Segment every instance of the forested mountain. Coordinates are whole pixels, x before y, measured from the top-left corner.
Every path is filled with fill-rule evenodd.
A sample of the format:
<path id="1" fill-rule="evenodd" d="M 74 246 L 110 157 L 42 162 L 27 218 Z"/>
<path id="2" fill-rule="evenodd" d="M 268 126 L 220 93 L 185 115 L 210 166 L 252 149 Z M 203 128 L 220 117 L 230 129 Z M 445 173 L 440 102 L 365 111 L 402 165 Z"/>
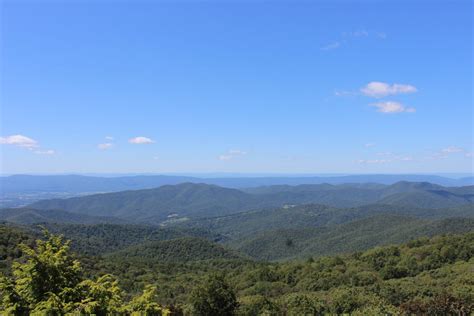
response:
<path id="1" fill-rule="evenodd" d="M 32 204 L 31 207 L 41 209 L 58 209 L 90 215 L 112 216 L 139 221 L 151 221 L 158 222 L 163 221 L 176 214 L 182 217 L 189 216 L 214 216 L 237 212 L 243 210 L 257 207 L 260 203 L 259 199 L 254 196 L 235 189 L 229 189 L 211 185 L 186 183 L 173 186 L 169 185 L 154 189 L 141 190 L 102 194 L 66 199 L 45 200 Z"/>
<path id="2" fill-rule="evenodd" d="M 112 216 L 134 221 L 152 223 L 159 223 L 167 220 L 204 217 L 219 216 L 262 208 L 281 207 L 286 205 L 315 203 L 338 207 L 353 207 L 377 203 L 382 204 L 421 208 L 433 208 L 461 206 L 474 203 L 474 186 L 456 188 L 444 187 L 428 183 L 399 182 L 389 186 L 369 184 L 348 184 L 335 186 L 327 184 L 317 185 L 306 185 L 294 187 L 280 186 L 243 191 L 204 184 L 196 184 L 188 183 L 171 186 L 164 186 L 154 189 L 118 192 L 63 199 L 44 200 L 31 204 L 30 208 L 41 209 L 55 209 L 95 216 Z"/>
<path id="3" fill-rule="evenodd" d="M 313 204 L 294 206 L 245 212 L 219 217 L 200 219 L 176 224 L 183 227 L 190 227 L 213 231 L 217 233 L 233 239 L 239 239 L 254 233 L 268 230 L 283 229 L 294 229 L 311 228 L 335 225 L 341 224 L 360 219 L 381 215 L 385 216 L 390 215 L 394 215 L 414 217 L 421 219 L 439 219 L 457 217 L 474 217 L 474 210 L 472 204 L 452 208 L 432 209 L 426 209 L 388 205 L 382 205 L 376 204 L 363 206 L 352 208 L 336 208 L 323 205 Z"/>
<path id="4" fill-rule="evenodd" d="M 5 208 L 0 210 L 0 221 L 3 221 L 20 224 L 54 223 L 90 224 L 103 223 L 126 223 L 125 220 L 114 217 L 97 216 L 75 213 L 58 210 L 39 209 L 27 208 Z"/>

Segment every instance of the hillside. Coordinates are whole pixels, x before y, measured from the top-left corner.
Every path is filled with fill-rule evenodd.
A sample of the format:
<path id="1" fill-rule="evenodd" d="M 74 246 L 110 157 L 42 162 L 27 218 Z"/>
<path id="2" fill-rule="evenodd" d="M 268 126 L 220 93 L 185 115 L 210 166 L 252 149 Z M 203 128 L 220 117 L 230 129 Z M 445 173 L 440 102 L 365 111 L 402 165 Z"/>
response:
<path id="1" fill-rule="evenodd" d="M 138 221 L 155 222 L 163 221 L 174 215 L 182 217 L 191 216 L 215 216 L 255 207 L 260 202 L 252 196 L 238 190 L 218 187 L 210 185 L 185 183 L 173 186 L 169 185 L 154 189 L 141 190 L 102 194 L 66 199 L 45 200 L 32 204 L 31 208 L 48 209 L 59 209 L 77 213 L 92 215 L 111 216 Z"/>
<path id="2" fill-rule="evenodd" d="M 182 227 L 192 227 L 212 231 L 232 239 L 239 239 L 252 234 L 268 230 L 285 229 L 293 229 L 298 230 L 306 228 L 311 228 L 335 225 L 347 223 L 356 220 L 381 215 L 386 216 L 390 215 L 407 216 L 422 219 L 440 219 L 456 217 L 465 217 L 474 218 L 474 211 L 471 204 L 452 208 L 436 209 L 426 209 L 388 205 L 373 204 L 352 208 L 336 208 L 322 205 L 312 204 L 306 205 L 269 209 L 245 212 L 218 217 L 192 220 L 188 222 L 176 224 Z"/>
<path id="3" fill-rule="evenodd" d="M 0 221 L 11 222 L 11 223 L 22 224 L 57 223 L 87 224 L 108 223 L 126 223 L 126 221 L 115 217 L 105 217 L 88 215 L 68 212 L 60 210 L 56 210 L 25 208 L 9 208 L 5 209 L 0 209 Z"/>
<path id="4" fill-rule="evenodd" d="M 71 246 L 73 250 L 82 254 L 93 255 L 101 255 L 120 250 L 131 246 L 153 241 L 160 241 L 188 237 L 197 237 L 207 239 L 211 241 L 221 241 L 221 236 L 210 232 L 197 229 L 164 228 L 158 226 L 142 225 L 124 224 L 120 225 L 112 224 L 81 225 L 67 224 L 45 224 L 43 226 L 53 233 L 62 235 L 71 240 Z M 38 231 L 38 228 L 32 227 L 32 231 Z"/>
<path id="5" fill-rule="evenodd" d="M 239 302 L 239 315 L 258 315 L 270 310 L 274 313 L 284 310 L 289 315 L 298 315 L 312 313 L 357 313 L 361 315 L 382 314 L 387 311 L 396 314 L 418 311 L 422 314 L 433 314 L 437 311 L 453 313 L 459 309 L 470 312 L 474 311 L 474 302 L 470 294 L 474 248 L 474 235 L 471 233 L 439 236 L 410 240 L 407 244 L 371 248 L 362 252 L 327 257 L 315 256 L 307 259 L 282 262 L 253 262 L 219 245 L 204 239 L 188 237 L 161 241 L 149 241 L 103 256 L 80 257 L 85 274 L 94 280 L 105 273 L 111 273 L 118 278 L 118 284 L 127 294 L 124 299 L 139 294 L 146 284 L 160 284 L 160 289 L 153 298 L 158 303 L 170 306 L 177 312 L 187 309 L 194 289 L 217 271 L 224 273 Z M 22 255 L 18 247 L 19 241 L 32 245 L 33 236 L 22 228 L 0 226 L 0 260 L 0 267 L 7 276 L 11 276 L 11 262 Z M 411 218 L 381 217 L 352 223 L 354 232 L 360 230 L 369 233 L 379 230 L 369 222 L 385 224 L 396 222 L 390 230 L 395 232 L 397 225 L 410 226 Z M 439 227 L 468 229 L 473 224 L 462 220 L 445 220 L 435 222 L 427 222 L 424 231 L 434 233 Z M 349 226 L 340 226 L 338 233 L 345 233 L 345 243 L 354 237 Z"/>
<path id="6" fill-rule="evenodd" d="M 236 259 L 243 258 L 236 253 L 218 244 L 202 238 L 185 237 L 183 238 L 159 241 L 150 241 L 139 245 L 131 246 L 122 250 L 109 254 L 108 257 L 112 260 L 125 258 L 132 261 L 139 260 L 139 261 L 172 262 L 186 263 L 184 262 L 218 259 Z"/>
<path id="7" fill-rule="evenodd" d="M 433 221 L 395 215 L 378 215 L 373 217 L 353 221 L 345 224 L 326 227 L 298 229 L 287 229 L 269 230 L 246 237 L 240 240 L 229 241 L 230 246 L 258 260 L 274 260 L 304 258 L 362 251 L 378 246 L 390 244 L 401 244 L 417 238 L 452 233 L 463 233 L 474 231 L 474 219 L 460 218 L 453 218 Z"/>

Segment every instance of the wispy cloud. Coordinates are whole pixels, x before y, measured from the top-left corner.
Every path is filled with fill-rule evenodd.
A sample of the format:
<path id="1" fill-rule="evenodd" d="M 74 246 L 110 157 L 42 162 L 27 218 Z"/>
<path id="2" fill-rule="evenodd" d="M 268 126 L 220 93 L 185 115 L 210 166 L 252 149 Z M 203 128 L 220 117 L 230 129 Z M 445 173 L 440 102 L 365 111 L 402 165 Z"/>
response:
<path id="1" fill-rule="evenodd" d="M 35 140 L 29 137 L 22 135 L 17 134 L 19 135 L 12 135 L 4 137 L 0 137 L 0 144 L 11 145 L 19 147 L 28 148 L 34 148 L 39 147 L 38 142 Z"/>
<path id="2" fill-rule="evenodd" d="M 466 151 L 462 148 L 457 146 L 450 146 L 445 148 L 444 148 L 440 151 L 443 153 L 449 154 L 450 153 L 458 153 Z"/>
<path id="3" fill-rule="evenodd" d="M 358 160 L 357 162 L 360 164 L 384 164 L 392 162 L 390 161 L 392 160 L 380 159 L 374 159 L 372 160 Z"/>
<path id="4" fill-rule="evenodd" d="M 391 95 L 404 94 L 413 93 L 417 92 L 417 87 L 407 84 L 399 84 L 397 83 L 391 84 L 380 82 L 374 81 L 369 83 L 365 86 L 360 89 L 360 91 L 362 94 L 370 97 L 379 98 Z"/>
<path id="5" fill-rule="evenodd" d="M 230 150 L 229 150 L 225 153 L 221 155 L 218 156 L 218 159 L 222 161 L 232 160 L 233 159 L 237 157 L 242 156 L 247 154 L 247 152 L 240 150 L 236 149 L 232 149 Z"/>
<path id="6" fill-rule="evenodd" d="M 338 39 L 333 41 L 325 45 L 320 48 L 321 50 L 326 51 L 337 49 L 347 44 L 352 41 L 372 37 L 379 40 L 383 40 L 387 38 L 387 34 L 385 32 L 375 31 L 370 31 L 363 29 L 359 29 L 359 30 L 347 32 L 342 32 Z"/>
<path id="7" fill-rule="evenodd" d="M 102 143 L 97 145 L 98 149 L 103 150 L 107 150 L 113 147 L 114 146 L 113 143 Z"/>
<path id="8" fill-rule="evenodd" d="M 348 97 L 355 96 L 359 94 L 359 92 L 355 91 L 340 90 L 336 89 L 335 91 L 334 89 L 334 95 L 338 97 Z"/>
<path id="9" fill-rule="evenodd" d="M 114 139 L 114 137 L 112 136 L 105 136 L 105 139 L 109 141 L 113 141 Z"/>
<path id="10" fill-rule="evenodd" d="M 322 47 L 321 46 L 321 50 L 326 51 L 336 49 L 338 48 L 342 45 L 341 42 L 337 41 L 333 41 L 335 42 L 332 42 Z"/>
<path id="11" fill-rule="evenodd" d="M 383 102 L 379 102 L 371 104 L 369 105 L 377 108 L 377 112 L 379 112 L 387 114 L 393 114 L 405 112 L 409 113 L 413 113 L 416 112 L 416 109 L 412 107 L 406 107 L 402 104 L 398 102 L 392 101 L 385 101 Z"/>
<path id="12" fill-rule="evenodd" d="M 136 137 L 129 139 L 129 143 L 134 144 L 151 144 L 155 142 L 151 139 L 147 137 L 141 136 L 137 136 L 139 137 Z"/>
<path id="13" fill-rule="evenodd" d="M 352 38 L 367 37 L 369 36 L 369 32 L 367 30 L 361 29 L 362 30 L 358 30 L 351 32 L 344 32 L 343 31 L 342 36 L 348 38 L 346 37 Z"/>
<path id="14" fill-rule="evenodd" d="M 367 143 L 363 145 L 365 146 L 363 147 L 369 148 L 374 147 L 377 145 L 374 143 Z"/>
<path id="15" fill-rule="evenodd" d="M 56 152 L 53 150 L 35 150 L 34 152 L 35 154 L 44 155 L 54 155 Z"/>

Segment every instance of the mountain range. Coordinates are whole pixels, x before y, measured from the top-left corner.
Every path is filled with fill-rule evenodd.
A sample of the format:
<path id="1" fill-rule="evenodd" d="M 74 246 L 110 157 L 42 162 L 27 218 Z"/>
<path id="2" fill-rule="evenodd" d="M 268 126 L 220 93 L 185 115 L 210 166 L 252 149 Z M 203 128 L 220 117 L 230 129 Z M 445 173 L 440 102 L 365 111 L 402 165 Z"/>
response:
<path id="1" fill-rule="evenodd" d="M 164 185 L 172 185 L 186 182 L 211 184 L 231 188 L 244 188 L 264 186 L 283 185 L 320 184 L 324 183 L 333 184 L 356 183 L 376 183 L 389 185 L 400 181 L 421 182 L 428 182 L 445 186 L 459 186 L 474 185 L 474 177 L 470 176 L 457 179 L 433 175 L 397 175 L 375 174 L 373 175 L 316 176 L 273 176 L 251 177 L 216 177 L 212 178 L 181 176 L 155 175 L 106 177 L 73 175 L 13 175 L 0 177 L 0 193 L 5 194 L 20 194 L 44 192 L 61 192 L 76 193 L 107 192 L 155 188 Z"/>
<path id="2" fill-rule="evenodd" d="M 256 209 L 289 207 L 293 205 L 312 204 L 323 204 L 331 207 L 346 208 L 375 204 L 410 208 L 431 209 L 455 207 L 472 204 L 474 200 L 474 186 L 456 187 L 444 187 L 429 183 L 398 182 L 391 185 L 357 184 L 332 185 L 328 184 L 292 186 L 274 186 L 262 188 L 250 189 L 243 191 L 235 189 L 219 187 L 214 185 L 187 183 L 175 185 L 166 185 L 154 189 L 136 190 L 92 195 L 65 199 L 54 199 L 38 201 L 28 206 L 29 208 L 45 210 L 61 210 L 84 215 L 114 217 L 133 222 L 160 223 L 171 220 L 222 216 Z"/>

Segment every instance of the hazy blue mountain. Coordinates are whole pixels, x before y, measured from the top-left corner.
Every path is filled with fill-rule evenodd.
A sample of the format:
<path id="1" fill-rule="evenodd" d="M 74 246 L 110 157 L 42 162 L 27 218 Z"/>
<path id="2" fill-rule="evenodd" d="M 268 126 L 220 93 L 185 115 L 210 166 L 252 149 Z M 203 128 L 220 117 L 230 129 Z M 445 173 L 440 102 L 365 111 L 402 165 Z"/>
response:
<path id="1" fill-rule="evenodd" d="M 158 187 L 164 185 L 177 184 L 185 182 L 197 182 L 197 178 L 190 177 L 170 176 L 137 176 L 115 177 L 104 177 L 73 175 L 11 175 L 13 176 L 0 177 L 0 190 L 1 194 L 20 193 L 53 192 L 68 192 L 72 193 L 95 192 L 109 192 L 116 191 L 133 190 Z"/>
<path id="2" fill-rule="evenodd" d="M 277 185 L 319 184 L 324 183 L 333 184 L 356 183 L 369 183 L 392 184 L 400 181 L 421 182 L 428 182 L 445 186 L 457 186 L 474 185 L 474 177 L 468 177 L 456 179 L 432 175 L 382 175 L 321 176 L 317 176 L 253 177 L 224 177 L 204 178 L 180 176 L 151 175 L 147 176 L 131 176 L 107 177 L 72 175 L 51 175 L 47 176 L 35 175 L 16 175 L 0 177 L 0 191 L 2 195 L 9 194 L 19 194 L 45 192 L 64 192 L 73 193 L 96 192 L 107 192 L 144 189 L 187 182 L 212 184 L 232 188 L 240 188 Z"/>

